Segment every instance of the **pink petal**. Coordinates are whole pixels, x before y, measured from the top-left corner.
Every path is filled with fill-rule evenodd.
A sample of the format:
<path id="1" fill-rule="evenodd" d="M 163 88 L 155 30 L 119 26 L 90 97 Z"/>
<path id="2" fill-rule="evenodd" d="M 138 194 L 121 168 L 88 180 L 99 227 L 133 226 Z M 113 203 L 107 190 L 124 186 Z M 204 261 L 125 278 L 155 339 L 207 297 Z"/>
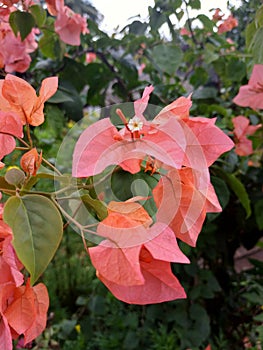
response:
<path id="1" fill-rule="evenodd" d="M 187 97 L 180 97 L 170 104 L 161 110 L 158 115 L 154 118 L 154 123 L 163 123 L 165 122 L 172 117 L 173 118 L 177 117 L 178 118 L 183 119 L 187 119 L 189 116 L 189 111 L 192 105 L 191 96 L 191 95 L 186 98 Z"/>
<path id="2" fill-rule="evenodd" d="M 144 283 L 144 279 L 142 275 L 139 263 L 139 254 L 142 246 L 138 246 L 131 248 L 119 248 L 115 245 L 108 242 L 102 242 L 102 245 L 97 246 L 89 249 L 89 251 L 92 263 L 98 272 L 99 276 L 105 278 L 109 281 L 115 283 L 119 285 L 127 286 L 140 285 Z"/>
<path id="3" fill-rule="evenodd" d="M 12 112 L 8 112 L 0 111 L 0 133 L 5 133 L 13 135 L 19 137 L 23 137 L 23 126 L 21 121 L 17 114 Z"/>
<path id="4" fill-rule="evenodd" d="M 43 80 L 41 86 L 39 93 L 39 98 L 38 96 L 33 110 L 28 121 L 31 124 L 29 125 L 38 126 L 44 122 L 44 115 L 43 111 L 44 107 L 44 103 L 52 96 L 54 95 L 57 90 L 58 86 L 58 77 L 51 77 Z"/>
<path id="5" fill-rule="evenodd" d="M 6 155 L 12 152 L 16 146 L 16 144 L 15 139 L 11 136 L 13 135 L 17 137 L 23 137 L 23 126 L 21 121 L 18 115 L 15 113 L 8 111 L 6 112 L 0 111 L 0 142 L 1 146 L 0 151 L 0 159 L 1 159 Z M 0 99 L 1 101 L 1 96 Z"/>
<path id="6" fill-rule="evenodd" d="M 121 286 L 115 283 L 110 282 L 105 278 L 98 276 L 106 286 L 118 299 L 130 304 L 137 304 L 141 305 L 159 303 L 177 299 L 186 298 L 185 292 L 178 280 L 173 274 L 171 270 L 170 263 L 168 262 L 153 259 L 148 262 L 141 262 L 141 268 L 145 281 L 143 285 L 129 286 Z"/>
<path id="7" fill-rule="evenodd" d="M 149 99 L 150 95 L 154 89 L 155 88 L 151 85 L 147 87 L 144 90 L 142 98 L 135 101 L 134 104 L 135 116 L 139 117 L 143 119 L 145 119 L 143 116 L 143 112 L 144 112 L 147 106 Z"/>
<path id="8" fill-rule="evenodd" d="M 1 348 L 4 350 L 12 350 L 13 348 L 12 342 L 12 338 L 9 326 L 7 320 L 4 315 L 1 315 L 0 313 L 0 340 Z"/>
<path id="9" fill-rule="evenodd" d="M 252 141 L 246 138 L 247 137 L 244 137 L 240 138 L 238 143 L 236 144 L 235 151 L 239 156 L 247 156 L 252 154 L 253 152 Z"/>
<path id="10" fill-rule="evenodd" d="M 218 158 L 223 153 L 230 150 L 234 145 L 233 141 L 219 128 L 215 124 L 215 119 L 211 119 L 200 117 L 194 117 L 186 120 L 182 123 L 185 133 L 187 142 L 186 155 L 184 162 L 185 165 L 194 168 L 199 169 L 203 169 L 208 167 L 214 163 Z"/>
<path id="11" fill-rule="evenodd" d="M 16 288 L 14 296 L 14 301 L 9 305 L 4 314 L 9 324 L 18 334 L 22 334 L 31 327 L 35 320 L 36 315 L 34 305 L 34 294 L 32 288 L 27 286 L 24 286 Z"/>
<path id="12" fill-rule="evenodd" d="M 34 321 L 30 328 L 29 328 L 24 332 L 24 336 L 25 344 L 29 343 L 31 341 L 37 337 L 43 332 L 46 327 L 47 317 L 47 313 L 49 305 L 49 299 L 48 292 L 46 286 L 42 283 L 40 283 L 33 287 L 34 299 L 35 310 L 36 316 Z"/>
<path id="13" fill-rule="evenodd" d="M 1 146 L 0 153 L 0 159 L 1 159 L 6 155 L 10 153 L 15 149 L 16 145 L 16 143 L 13 137 L 8 135 L 5 135 L 0 133 L 0 142 Z"/>
<path id="14" fill-rule="evenodd" d="M 2 88 L 2 95 L 8 102 L 10 105 L 9 109 L 18 114 L 23 124 L 26 124 L 27 118 L 31 113 L 34 105 L 37 98 L 36 93 L 32 86 L 22 79 L 11 74 L 7 74 L 3 83 Z M 0 103 L 0 109 L 1 107 L 1 101 Z"/>
<path id="15" fill-rule="evenodd" d="M 133 160 L 137 158 L 140 160 L 149 155 L 172 167 L 181 167 L 184 156 L 185 142 L 184 134 L 182 128 L 177 120 L 170 120 L 163 126 L 156 128 L 145 124 L 144 135 L 142 139 L 131 140 L 129 135 L 124 139 L 120 139 L 120 135 L 115 127 L 111 124 L 110 120 L 106 118 L 95 123 L 88 127 L 81 135 L 77 141 L 73 155 L 73 164 L 72 168 L 73 176 L 78 177 L 86 177 L 101 173 L 108 165 L 119 165 L 128 160 Z M 134 170 L 138 171 L 137 166 Z"/>
<path id="16" fill-rule="evenodd" d="M 263 84 L 263 64 L 255 64 L 253 68 L 251 76 L 249 80 L 248 85 L 254 86 L 258 83 L 261 82 L 259 83 Z"/>
<path id="17" fill-rule="evenodd" d="M 249 119 L 243 116 L 237 116 L 232 119 L 232 122 L 234 126 L 234 130 L 233 131 L 235 135 L 238 139 L 246 135 L 247 130 L 249 123 Z"/>
<path id="18" fill-rule="evenodd" d="M 201 172 L 188 168 L 184 168 L 182 169 L 169 171 L 166 177 L 163 177 L 153 191 L 154 198 L 158 209 L 156 216 L 157 220 L 161 222 L 164 222 L 171 227 L 177 237 L 191 246 L 195 246 L 197 239 L 202 227 L 206 214 L 207 210 L 216 211 L 222 210 L 216 198 L 216 196 L 210 185 L 208 170 Z"/>
<path id="19" fill-rule="evenodd" d="M 149 251 L 155 260 L 156 259 L 170 262 L 185 263 L 190 263 L 189 259 L 183 254 L 178 245 L 173 231 L 166 225 L 162 223 L 155 223 L 149 230 L 149 237 L 154 237 L 147 241 L 144 245 Z"/>

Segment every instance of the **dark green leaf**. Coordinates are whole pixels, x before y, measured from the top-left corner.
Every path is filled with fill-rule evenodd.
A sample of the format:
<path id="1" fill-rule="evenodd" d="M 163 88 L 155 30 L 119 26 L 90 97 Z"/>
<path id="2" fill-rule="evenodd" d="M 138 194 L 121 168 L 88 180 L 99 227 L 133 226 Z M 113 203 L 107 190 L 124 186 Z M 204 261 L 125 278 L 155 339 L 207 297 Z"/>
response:
<path id="1" fill-rule="evenodd" d="M 35 20 L 32 14 L 31 14 L 27 12 L 15 11 L 11 13 L 9 17 L 9 23 L 16 37 L 19 32 L 20 34 L 22 42 L 23 41 L 31 31 L 35 25 Z"/>
<path id="2" fill-rule="evenodd" d="M 197 17 L 202 23 L 205 29 L 210 32 L 213 32 L 213 30 L 215 23 L 211 20 L 205 15 L 203 14 L 198 15 Z"/>
<path id="3" fill-rule="evenodd" d="M 219 174 L 221 178 L 225 181 L 235 194 L 239 200 L 241 204 L 245 210 L 247 215 L 247 219 L 251 214 L 251 209 L 250 200 L 247 192 L 245 187 L 239 179 L 233 174 L 226 173 L 226 172 L 219 168 L 216 168 L 216 170 Z"/>
<path id="4" fill-rule="evenodd" d="M 199 0 L 190 0 L 189 3 L 190 7 L 193 9 L 200 10 L 201 8 L 201 1 Z"/>
<path id="5" fill-rule="evenodd" d="M 260 200 L 255 203 L 254 209 L 255 207 L 255 212 L 256 222 L 258 226 L 259 229 L 262 230 L 263 230 L 263 199 Z"/>
<path id="6" fill-rule="evenodd" d="M 133 22 L 128 26 L 129 28 L 129 32 L 137 35 L 141 35 L 144 34 L 147 28 L 148 24 L 146 23 L 141 22 L 137 20 Z"/>
<path id="7" fill-rule="evenodd" d="M 211 182 L 214 187 L 216 193 L 219 200 L 220 204 L 223 210 L 226 207 L 229 201 L 230 197 L 230 193 L 226 184 L 225 181 L 224 181 L 218 177 L 211 176 Z"/>

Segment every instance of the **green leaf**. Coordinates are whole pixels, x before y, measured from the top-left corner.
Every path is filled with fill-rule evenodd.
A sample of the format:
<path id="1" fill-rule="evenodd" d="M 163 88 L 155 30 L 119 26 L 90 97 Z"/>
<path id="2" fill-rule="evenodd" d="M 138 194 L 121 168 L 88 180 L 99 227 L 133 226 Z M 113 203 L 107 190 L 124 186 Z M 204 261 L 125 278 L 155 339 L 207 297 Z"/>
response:
<path id="1" fill-rule="evenodd" d="M 16 37 L 19 32 L 20 34 L 22 42 L 23 41 L 31 31 L 32 29 L 35 25 L 35 20 L 32 14 L 31 14 L 27 12 L 15 11 L 11 13 L 9 17 L 9 23 Z"/>
<path id="2" fill-rule="evenodd" d="M 203 14 L 201 14 L 197 16 L 197 20 L 198 18 L 202 23 L 205 29 L 210 32 L 213 32 L 213 30 L 215 23 L 211 20 L 205 15 Z"/>
<path id="3" fill-rule="evenodd" d="M 261 6 L 257 9 L 256 13 L 255 20 L 256 27 L 262 27 L 263 25 L 263 6 Z"/>
<path id="4" fill-rule="evenodd" d="M 39 48 L 42 54 L 46 57 L 50 58 L 54 60 L 61 60 L 63 59 L 66 47 L 66 44 L 61 41 L 57 33 L 55 33 L 54 26 L 54 18 L 50 17 L 48 17 L 45 24 L 45 29 L 42 29 L 42 35 L 39 41 Z"/>
<path id="5" fill-rule="evenodd" d="M 150 8 L 150 25 L 152 30 L 158 30 L 162 25 L 162 24 L 166 22 L 166 17 L 161 11 L 157 10 L 154 8 Z M 145 29 L 146 31 L 147 27 L 147 25 Z"/>
<path id="6" fill-rule="evenodd" d="M 196 88 L 201 85 L 204 85 L 207 81 L 209 76 L 208 75 L 207 71 L 202 67 L 197 67 L 194 71 L 192 75 L 191 76 L 190 81 L 191 85 L 192 85 Z"/>
<path id="7" fill-rule="evenodd" d="M 19 169 L 15 168 L 11 168 L 11 169 L 7 171 L 5 175 L 5 179 L 10 185 L 14 185 L 15 186 L 19 185 L 23 183 L 25 179 L 25 175 L 23 171 Z"/>
<path id="8" fill-rule="evenodd" d="M 147 28 L 148 24 L 146 23 L 141 22 L 137 20 L 133 22 L 128 26 L 129 30 L 129 33 L 132 33 L 136 35 L 140 35 L 144 34 Z"/>
<path id="9" fill-rule="evenodd" d="M 221 206 L 223 210 L 227 205 L 228 203 L 230 198 L 230 194 L 227 186 L 225 182 L 221 179 L 217 177 L 211 176 L 211 181 L 213 185 L 218 198 Z"/>
<path id="10" fill-rule="evenodd" d="M 18 257 L 30 274 L 31 276 L 31 284 L 33 285 L 44 271 L 53 257 L 61 241 L 63 232 L 63 224 L 60 213 L 55 205 L 47 198 L 43 196 L 34 194 L 30 194 L 22 197 L 10 197 L 6 203 L 4 209 L 4 220 L 12 229 L 14 237 L 13 244 Z"/>
<path id="11" fill-rule="evenodd" d="M 199 0 L 190 0 L 189 3 L 189 4 L 192 9 L 196 9 L 197 10 L 201 9 L 201 1 Z"/>
<path id="12" fill-rule="evenodd" d="M 183 55 L 181 49 L 177 46 L 164 44 L 160 44 L 156 46 L 155 46 L 152 51 L 152 57 L 155 62 L 160 68 L 163 71 L 169 74 L 170 75 L 176 75 L 176 71 L 182 62 L 183 58 Z"/>
<path id="13" fill-rule="evenodd" d="M 246 211 L 247 217 L 247 218 L 251 215 L 251 211 L 250 200 L 247 192 L 244 186 L 238 178 L 236 178 L 236 176 L 232 174 L 227 174 L 227 176 L 226 180 L 228 184 L 233 191 L 236 195 L 242 205 Z"/>
<path id="14" fill-rule="evenodd" d="M 236 58 L 231 58 L 231 59 L 227 65 L 226 68 L 226 75 L 230 77 L 232 81 L 236 82 L 240 82 L 246 75 L 246 64 L 238 59 Z"/>
<path id="15" fill-rule="evenodd" d="M 256 30 L 256 26 L 254 21 L 247 25 L 245 32 L 246 44 L 247 49 L 250 51 L 252 48 L 253 44 L 253 40 Z"/>
<path id="16" fill-rule="evenodd" d="M 204 87 L 200 86 L 193 94 L 193 99 L 215 99 L 217 95 L 217 90 L 215 88 L 211 87 Z"/>
<path id="17" fill-rule="evenodd" d="M 263 26 L 256 31 L 256 32 L 253 39 L 253 47 L 252 52 L 255 63 L 262 64 L 263 64 L 263 39 L 262 41 L 263 33 Z"/>
<path id="18" fill-rule="evenodd" d="M 67 57 L 64 57 L 63 62 L 63 70 L 61 73 L 61 79 L 67 81 L 68 81 L 74 86 L 76 90 L 77 90 L 79 94 L 87 84 L 87 81 L 89 77 L 89 73 L 88 72 L 89 68 L 83 64 Z"/>
<path id="19" fill-rule="evenodd" d="M 239 200 L 241 204 L 245 210 L 247 215 L 246 218 L 248 218 L 251 214 L 251 209 L 250 200 L 247 192 L 245 187 L 242 183 L 235 175 L 226 173 L 226 172 L 221 169 L 217 167 L 216 170 L 219 174 L 221 178 L 225 181 L 235 194 Z"/>
<path id="20" fill-rule="evenodd" d="M 30 12 L 33 16 L 38 27 L 40 28 L 45 24 L 46 18 L 47 17 L 45 9 L 41 6 L 36 4 L 31 6 L 30 5 L 29 10 Z"/>
<path id="21" fill-rule="evenodd" d="M 88 210 L 92 210 L 95 211 L 96 214 L 99 219 L 100 220 L 101 220 L 105 219 L 108 215 L 107 208 L 105 204 L 99 200 L 98 199 L 94 199 L 88 194 L 84 194 L 86 195 L 81 196 L 81 200 L 82 200 L 85 206 Z"/>
<path id="22" fill-rule="evenodd" d="M 215 61 L 219 58 L 219 56 L 215 51 L 215 46 L 209 43 L 205 45 L 204 56 L 205 62 L 208 64 Z"/>
<path id="23" fill-rule="evenodd" d="M 254 207 L 255 211 L 256 222 L 258 226 L 259 229 L 262 230 L 263 230 L 263 199 L 260 200 L 256 202 Z"/>
<path id="24" fill-rule="evenodd" d="M 10 195 L 13 195 L 15 190 L 16 190 L 15 186 L 11 185 L 6 181 L 5 177 L 1 176 L 0 179 L 0 191 Z"/>
<path id="25" fill-rule="evenodd" d="M 56 92 L 48 101 L 50 103 L 56 104 L 66 102 L 72 102 L 73 100 L 68 91 L 63 91 L 63 88 L 58 88 L 58 90 Z"/>
<path id="26" fill-rule="evenodd" d="M 154 216 L 157 210 L 154 200 L 152 196 L 152 189 L 156 186 L 158 182 L 158 178 L 154 175 L 150 175 L 142 171 L 134 174 L 121 170 L 120 171 L 114 172 L 111 179 L 111 188 L 114 194 L 118 200 L 125 201 L 131 198 L 136 196 L 149 197 L 142 205 L 149 214 L 150 216 Z"/>
<path id="27" fill-rule="evenodd" d="M 64 81 L 64 80 L 60 82 L 60 90 L 61 90 L 71 96 L 72 101 L 68 101 L 61 103 L 61 107 L 65 112 L 65 116 L 69 119 L 76 121 L 80 120 L 83 116 L 83 105 L 82 101 L 78 92 L 75 88 L 71 83 L 70 81 Z"/>

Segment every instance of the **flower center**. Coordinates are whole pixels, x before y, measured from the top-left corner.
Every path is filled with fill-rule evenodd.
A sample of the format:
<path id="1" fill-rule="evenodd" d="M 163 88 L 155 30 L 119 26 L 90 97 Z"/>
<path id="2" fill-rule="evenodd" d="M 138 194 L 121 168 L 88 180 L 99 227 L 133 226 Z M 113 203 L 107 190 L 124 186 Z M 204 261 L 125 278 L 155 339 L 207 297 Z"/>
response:
<path id="1" fill-rule="evenodd" d="M 263 84 L 259 82 L 258 82 L 253 86 L 252 86 L 250 90 L 251 90 L 257 93 L 262 93 L 263 91 Z"/>
<path id="2" fill-rule="evenodd" d="M 143 127 L 143 123 L 139 117 L 135 116 L 136 117 L 131 118 L 128 123 L 128 127 L 131 132 L 140 131 Z"/>

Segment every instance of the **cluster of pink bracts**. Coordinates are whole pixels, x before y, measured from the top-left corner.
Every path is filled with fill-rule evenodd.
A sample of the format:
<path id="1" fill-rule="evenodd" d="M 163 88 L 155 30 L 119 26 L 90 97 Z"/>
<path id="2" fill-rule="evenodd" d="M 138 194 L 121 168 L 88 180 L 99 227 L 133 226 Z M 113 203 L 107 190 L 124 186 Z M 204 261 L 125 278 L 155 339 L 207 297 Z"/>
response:
<path id="1" fill-rule="evenodd" d="M 13 11 L 17 11 L 17 7 L 13 6 L 21 2 L 18 0 L 6 0 L 2 2 L 3 6 L 0 9 L 0 68 L 4 68 L 6 72 L 25 72 L 29 67 L 31 60 L 30 54 L 36 50 L 38 46 L 35 36 L 40 34 L 40 30 L 37 28 L 33 28 L 30 34 L 22 41 L 20 35 L 16 36 L 13 32 L 9 23 L 9 16 Z M 75 13 L 68 7 L 64 5 L 64 0 L 47 0 L 46 3 L 49 14 L 56 17 L 54 25 L 55 32 L 57 33 L 61 40 L 67 44 L 79 46 L 80 44 L 80 35 L 88 33 L 87 22 L 85 18 Z M 24 0 L 26 1 L 21 1 L 23 10 L 28 11 L 29 7 L 35 3 L 34 0 Z"/>
<path id="2" fill-rule="evenodd" d="M 126 126 L 119 131 L 108 118 L 98 121 L 86 129 L 77 141 L 73 156 L 73 176 L 80 178 L 98 174 L 111 165 L 117 165 L 133 174 L 137 173 L 143 168 L 152 174 L 156 172 L 161 175 L 161 179 L 153 191 L 153 197 L 158 208 L 155 223 L 138 201 L 143 198 L 134 197 L 125 202 L 110 202 L 108 206 L 108 216 L 97 226 L 97 234 L 105 238 L 98 246 L 89 249 L 91 260 L 97 271 L 97 276 L 111 291 L 119 299 L 128 303 L 145 304 L 162 302 L 186 297 L 185 291 L 171 270 L 170 262 L 189 263 L 188 259 L 181 251 L 177 243 L 177 238 L 194 247 L 203 224 L 207 212 L 219 212 L 221 208 L 211 182 L 208 168 L 223 153 L 235 146 L 231 139 L 215 125 L 215 120 L 201 117 L 189 117 L 189 110 L 192 103 L 190 98 L 181 97 L 166 107 L 150 122 L 143 117 L 153 86 L 145 89 L 142 98 L 134 103 L 135 116 L 127 122 L 121 110 L 116 110 Z"/>

